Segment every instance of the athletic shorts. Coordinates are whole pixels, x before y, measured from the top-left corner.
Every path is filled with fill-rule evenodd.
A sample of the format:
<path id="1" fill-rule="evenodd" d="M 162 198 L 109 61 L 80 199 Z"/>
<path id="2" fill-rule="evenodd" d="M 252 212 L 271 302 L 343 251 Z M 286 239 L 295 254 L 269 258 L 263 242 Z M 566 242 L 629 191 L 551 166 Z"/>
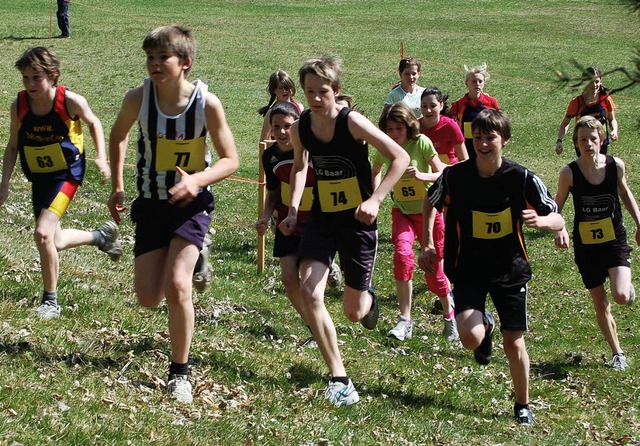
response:
<path id="1" fill-rule="evenodd" d="M 582 278 L 583 283 L 586 289 L 592 289 L 604 284 L 609 274 L 608 269 L 615 267 L 631 267 L 631 248 L 625 241 L 615 246 L 610 245 L 600 248 L 582 248 L 575 246 L 574 259 Z"/>
<path id="2" fill-rule="evenodd" d="M 347 224 L 331 224 L 323 220 L 313 219 L 308 223 L 302 238 L 299 253 L 299 261 L 307 259 L 319 261 L 330 267 L 337 251 L 340 256 L 340 262 L 344 275 L 345 285 L 359 291 L 364 291 L 370 289 L 377 248 L 378 235 L 376 229 L 370 229 L 361 225 L 357 227 Z"/>
<path id="3" fill-rule="evenodd" d="M 486 296 L 489 294 L 498 313 L 499 317 L 501 330 L 520 331 L 528 331 L 527 316 L 527 308 L 528 286 L 526 283 L 521 285 L 505 284 L 494 284 L 483 281 L 477 281 L 475 282 L 458 282 L 453 284 L 453 292 L 456 314 L 468 309 L 478 310 L 484 314 L 485 310 Z"/>
<path id="4" fill-rule="evenodd" d="M 192 202 L 183 208 L 170 204 L 166 201 L 138 198 L 131 204 L 131 219 L 136 224 L 135 233 L 134 257 L 156 250 L 168 247 L 171 241 L 175 236 L 179 236 L 194 244 L 201 249 L 211 221 L 211 213 L 213 209 L 213 196 L 209 193 L 202 193 Z"/>
<path id="5" fill-rule="evenodd" d="M 275 236 L 273 250 L 273 256 L 278 258 L 281 257 L 285 257 L 291 255 L 297 255 L 300 246 L 301 236 L 297 235 L 293 235 L 287 236 L 282 233 L 279 228 L 276 227 L 275 232 Z"/>
<path id="6" fill-rule="evenodd" d="M 32 183 L 32 199 L 34 215 L 37 220 L 42 210 L 46 209 L 52 212 L 60 218 L 64 215 L 78 188 L 80 183 L 74 180 L 57 180 L 50 182 L 46 182 Z"/>

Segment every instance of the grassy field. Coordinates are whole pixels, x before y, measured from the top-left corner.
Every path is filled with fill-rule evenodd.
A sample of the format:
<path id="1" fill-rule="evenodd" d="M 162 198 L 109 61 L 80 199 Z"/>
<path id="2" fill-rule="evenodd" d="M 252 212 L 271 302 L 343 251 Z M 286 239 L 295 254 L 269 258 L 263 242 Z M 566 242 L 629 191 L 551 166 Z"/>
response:
<path id="1" fill-rule="evenodd" d="M 218 203 L 213 225 L 217 232 L 211 256 L 215 271 L 213 287 L 195 298 L 197 320 L 191 358 L 196 402 L 191 406 L 175 405 L 163 390 L 169 351 L 166 306 L 156 310 L 140 309 L 132 289 L 133 227 L 127 220 L 122 227 L 126 255 L 115 265 L 94 249 L 84 248 L 62 253 L 59 298 L 63 311 L 60 320 L 40 321 L 32 311 L 42 291 L 38 254 L 33 241 L 29 185 L 19 171 L 13 176 L 10 196 L 0 215 L 0 445 L 166 445 L 267 444 L 316 445 L 431 444 L 640 445 L 640 339 L 637 308 L 614 308 L 620 339 L 632 366 L 622 374 L 609 369 L 610 351 L 597 327 L 588 292 L 583 289 L 571 253 L 554 249 L 552 235 L 526 230 L 535 277 L 530 284 L 530 330 L 527 343 L 532 362 L 531 397 L 537 424 L 532 429 L 518 428 L 511 418 L 513 400 L 507 363 L 497 334 L 494 361 L 487 367 L 476 366 L 470 353 L 440 339 L 441 316 L 430 312 L 433 298 L 420 279 L 415 281 L 414 338 L 401 343 L 385 338 L 397 317 L 390 237 L 390 203 L 387 199 L 380 216 L 380 248 L 373 282 L 382 297 L 379 328 L 369 333 L 342 316 L 341 292 L 329 291 L 326 301 L 335 321 L 346 367 L 361 395 L 362 403 L 348 408 L 333 408 L 321 397 L 328 373 L 317 349 L 300 346 L 308 334 L 286 299 L 275 262 L 269 255 L 265 274 L 256 274 L 257 146 L 261 122 L 256 110 L 267 102 L 267 76 L 278 67 L 295 76 L 304 59 L 329 51 L 344 58 L 344 91 L 354 96 L 361 111 L 376 122 L 388 89 L 396 82 L 400 47 L 423 62 L 421 86 L 436 85 L 456 99 L 464 94 L 464 66 L 486 62 L 491 76 L 486 88 L 513 119 L 514 135 L 504 154 L 536 171 L 555 194 L 558 170 L 571 160 L 572 150 L 558 157 L 554 151 L 557 128 L 575 91 L 555 88 L 554 69 L 570 68 L 572 60 L 606 70 L 630 62 L 640 20 L 616 1 L 552 0 L 389 1 L 385 0 L 253 1 L 83 0 L 71 3 L 72 39 L 49 40 L 49 2 L 25 0 L 2 3 L 0 62 L 5 69 L 0 79 L 0 142 L 8 139 L 10 104 L 22 86 L 19 72 L 12 66 L 25 49 L 38 45 L 52 46 L 63 62 L 61 83 L 85 96 L 109 133 L 125 91 L 140 84 L 145 74 L 142 39 L 153 27 L 175 22 L 192 27 L 200 44 L 191 78 L 202 78 L 222 100 L 241 155 L 241 166 L 235 177 L 214 187 Z M 631 189 L 640 194 L 640 89 L 616 95 L 621 138 L 609 150 L 626 161 Z M 67 227 L 94 228 L 109 217 L 105 203 L 111 188 L 100 186 L 98 171 L 93 166 L 62 223 Z M 127 199 L 134 198 L 133 168 L 127 172 Z M 604 85 L 621 84 L 620 77 L 609 77 Z M 628 230 L 635 228 L 625 212 Z"/>

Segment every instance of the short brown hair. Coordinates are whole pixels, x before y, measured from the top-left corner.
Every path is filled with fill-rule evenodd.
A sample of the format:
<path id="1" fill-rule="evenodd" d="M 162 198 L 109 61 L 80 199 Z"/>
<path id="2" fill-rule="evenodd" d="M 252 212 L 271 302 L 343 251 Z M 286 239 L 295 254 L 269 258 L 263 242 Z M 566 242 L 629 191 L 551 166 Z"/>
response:
<path id="1" fill-rule="evenodd" d="M 15 62 L 15 67 L 22 72 L 29 67 L 35 70 L 41 70 L 45 72 L 47 76 L 52 82 L 53 86 L 57 85 L 60 75 L 60 62 L 55 53 L 51 50 L 45 47 L 34 47 L 22 53 L 24 54 Z"/>
<path id="2" fill-rule="evenodd" d="M 420 133 L 419 130 L 419 123 L 412 111 L 405 103 L 397 102 L 385 108 L 379 120 L 379 128 L 384 132 L 386 132 L 386 128 L 389 122 L 390 121 L 404 124 L 407 128 L 407 139 L 412 140 L 416 139 Z"/>
<path id="3" fill-rule="evenodd" d="M 483 109 L 471 123 L 472 132 L 476 132 L 476 130 L 482 133 L 488 134 L 494 131 L 501 135 L 504 140 L 507 140 L 511 138 L 511 125 L 508 117 L 503 112 L 493 109 Z"/>
<path id="4" fill-rule="evenodd" d="M 307 60 L 299 70 L 299 76 L 300 84 L 304 89 L 306 75 L 311 74 L 315 75 L 324 80 L 329 82 L 334 91 L 338 91 L 341 85 L 342 69 L 342 62 L 339 57 L 331 55 L 323 55 L 315 58 Z"/>
<path id="5" fill-rule="evenodd" d="M 192 67 L 196 51 L 196 41 L 194 36 L 190 29 L 178 25 L 160 26 L 150 32 L 145 38 L 143 42 L 142 49 L 145 51 L 152 49 L 160 49 L 173 52 L 182 59 L 191 58 L 192 64 L 185 71 L 185 76 L 187 76 Z"/>

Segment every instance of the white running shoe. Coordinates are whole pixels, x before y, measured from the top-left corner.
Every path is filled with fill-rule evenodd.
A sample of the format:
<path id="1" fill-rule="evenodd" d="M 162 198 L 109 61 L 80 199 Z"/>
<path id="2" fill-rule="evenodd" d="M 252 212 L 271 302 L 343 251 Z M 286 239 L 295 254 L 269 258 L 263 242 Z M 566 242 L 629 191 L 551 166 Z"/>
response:
<path id="1" fill-rule="evenodd" d="M 44 303 L 35 309 L 35 310 L 39 317 L 44 320 L 49 320 L 59 318 L 61 309 L 57 303 Z"/>
<path id="2" fill-rule="evenodd" d="M 101 233 L 104 238 L 104 243 L 98 247 L 99 250 L 108 254 L 111 260 L 115 262 L 119 260 L 122 255 L 122 249 L 120 241 L 118 240 L 119 234 L 119 229 L 115 222 L 109 220 L 96 230 Z"/>
<path id="3" fill-rule="evenodd" d="M 342 273 L 339 266 L 334 260 L 330 266 L 328 278 L 327 283 L 330 288 L 336 289 L 340 287 L 342 280 Z"/>
<path id="4" fill-rule="evenodd" d="M 346 385 L 340 382 L 334 382 L 330 381 L 325 389 L 324 396 L 327 399 L 333 404 L 337 406 L 347 406 L 359 402 L 359 396 L 350 378 L 348 385 Z"/>
<path id="5" fill-rule="evenodd" d="M 195 289 L 199 292 L 203 292 L 210 286 L 213 276 L 213 268 L 209 260 L 209 248 L 212 243 L 212 240 L 209 234 L 206 234 L 203 243 L 203 247 L 199 254 L 199 258 L 196 264 L 196 268 L 194 270 L 192 282 Z"/>
<path id="6" fill-rule="evenodd" d="M 625 354 L 621 352 L 613 355 L 612 360 L 611 366 L 613 370 L 619 371 L 623 371 L 627 369 L 628 367 L 626 356 Z"/>
<path id="7" fill-rule="evenodd" d="M 452 342 L 459 339 L 459 335 L 457 329 L 457 324 L 455 318 L 449 319 L 451 320 L 444 319 L 443 335 L 448 342 Z"/>
<path id="8" fill-rule="evenodd" d="M 192 390 L 192 386 L 188 380 L 188 375 L 172 375 L 167 385 L 168 392 L 180 403 L 191 404 L 193 401 Z"/>
<path id="9" fill-rule="evenodd" d="M 393 329 L 388 332 L 387 336 L 395 338 L 398 340 L 402 341 L 406 339 L 410 339 L 412 336 L 413 321 L 400 318 L 397 324 Z"/>

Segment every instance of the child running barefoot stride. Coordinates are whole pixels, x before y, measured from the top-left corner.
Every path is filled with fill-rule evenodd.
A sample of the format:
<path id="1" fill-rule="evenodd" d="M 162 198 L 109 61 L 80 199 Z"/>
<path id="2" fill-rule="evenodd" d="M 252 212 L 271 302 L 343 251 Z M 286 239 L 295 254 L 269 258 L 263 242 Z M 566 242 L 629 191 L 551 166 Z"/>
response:
<path id="1" fill-rule="evenodd" d="M 569 193 L 572 194 L 575 213 L 573 235 L 575 259 L 585 287 L 589 290 L 593 303 L 598 324 L 613 353 L 611 368 L 619 371 L 627 368 L 627 359 L 619 343 L 616 325 L 604 284 L 609 276 L 612 299 L 618 304 L 631 306 L 635 299 L 635 291 L 631 279 L 631 249 L 627 242 L 627 235 L 623 222 L 620 199 L 636 224 L 635 241 L 640 245 L 640 211 L 633 195 L 626 182 L 625 164 L 622 160 L 600 153 L 605 134 L 602 124 L 593 116 L 585 116 L 576 123 L 573 135 L 574 146 L 580 151 L 580 156 L 561 170 L 556 198 L 557 206 L 561 212 Z M 556 247 L 569 248 L 569 236 L 565 227 L 556 236 Z"/>
<path id="2" fill-rule="evenodd" d="M 395 249 L 394 256 L 394 273 L 400 313 L 397 325 L 387 335 L 402 340 L 412 338 L 413 324 L 411 317 L 411 309 L 413 288 L 412 281 L 415 265 L 413 244 L 416 238 L 422 241 L 422 209 L 426 188 L 439 177 L 445 166 L 440 160 L 430 140 L 424 135 L 420 134 L 418 122 L 409 108 L 404 103 L 395 103 L 385 110 L 380 118 L 379 127 L 397 143 L 404 148 L 410 157 L 410 164 L 403 176 L 393 188 L 392 195 L 393 200 L 392 219 L 392 241 Z M 424 274 L 429 290 L 438 296 L 442 305 L 444 317 L 444 325 L 443 334 L 448 341 L 455 341 L 458 337 L 452 303 L 449 298 L 450 290 L 449 282 L 443 270 L 441 261 L 433 274 Z M 382 166 L 388 162 L 381 153 L 377 153 L 373 163 L 374 186 L 379 184 Z M 441 212 L 437 216 L 434 232 L 439 235 L 436 245 L 442 246 L 444 235 L 444 225 Z"/>
<path id="3" fill-rule="evenodd" d="M 142 85 L 127 92 L 110 135 L 110 160 L 113 173 L 112 192 L 108 205 L 112 216 L 119 224 L 124 210 L 124 186 L 123 171 L 129 131 L 134 123 L 138 122 L 136 177 L 138 196 L 131 206 L 131 218 L 135 224 L 134 267 L 135 290 L 139 303 L 145 307 L 157 307 L 166 299 L 168 309 L 171 350 L 168 390 L 178 402 L 192 403 L 192 387 L 189 381 L 189 354 L 194 328 L 194 311 L 192 299 L 192 278 L 214 210 L 214 198 L 209 186 L 222 180 L 237 170 L 239 163 L 233 136 L 229 128 L 221 101 L 200 81 L 189 82 L 186 78 L 194 62 L 196 42 L 191 30 L 178 26 L 164 26 L 155 29 L 145 37 L 142 47 L 146 54 L 146 66 L 149 76 Z M 219 158 L 214 161 L 207 142 L 208 134 Z"/>
<path id="4" fill-rule="evenodd" d="M 344 313 L 351 322 L 360 322 L 366 329 L 375 329 L 378 317 L 378 303 L 371 286 L 371 281 L 377 247 L 377 234 L 376 219 L 380 204 L 408 166 L 409 158 L 405 151 L 362 115 L 335 102 L 341 88 L 341 61 L 335 57 L 325 56 L 306 61 L 299 71 L 300 81 L 309 107 L 292 126 L 291 133 L 294 150 L 294 163 L 291 175 L 291 197 L 288 217 L 279 225 L 282 232 L 290 236 L 295 230 L 310 161 L 316 174 L 311 219 L 304 232 L 299 252 L 299 260 L 301 279 L 301 294 L 312 333 L 330 373 L 330 380 L 323 396 L 335 405 L 349 405 L 359 402 L 359 395 L 346 372 L 339 349 L 336 328 L 324 304 L 324 296 L 330 264 L 338 251 L 344 272 Z M 386 175 L 377 189 L 373 190 L 367 143 L 371 144 L 391 161 Z"/>
<path id="5" fill-rule="evenodd" d="M 5 150 L 0 187 L 0 206 L 6 201 L 9 195 L 9 183 L 18 155 L 25 175 L 32 184 L 33 209 L 36 222 L 34 237 L 40 256 L 44 288 L 41 304 L 36 310 L 41 319 L 59 318 L 60 310 L 57 299 L 57 284 L 59 276 L 59 251 L 86 245 L 94 245 L 108 254 L 113 261 L 118 261 L 122 253 L 116 224 L 110 221 L 94 231 L 63 229 L 60 222 L 85 175 L 86 162 L 81 121 L 88 126 L 97 151 L 95 162 L 103 177 L 102 184 L 106 184 L 111 174 L 106 159 L 103 128 L 100 121 L 93 113 L 84 97 L 70 91 L 66 87 L 58 85 L 60 74 L 60 62 L 52 50 L 42 47 L 35 47 L 26 51 L 15 65 L 22 75 L 22 81 L 25 88 L 11 106 L 10 138 Z"/>
<path id="6" fill-rule="evenodd" d="M 508 360 L 515 395 L 514 414 L 517 424 L 531 425 L 535 422 L 529 404 L 529 358 L 523 336 L 528 327 L 527 320 L 528 282 L 532 275 L 524 243 L 522 224 L 535 229 L 558 232 L 565 224 L 543 182 L 528 169 L 503 157 L 503 150 L 511 137 L 511 126 L 507 117 L 497 110 L 489 109 L 480 112 L 471 124 L 476 158 L 446 168 L 430 189 L 424 201 L 424 233 L 419 265 L 426 272 L 433 273 L 439 262 L 434 244 L 433 233 L 435 210 L 445 210 L 445 236 L 444 269 L 452 284 L 456 311 L 456 319 L 461 342 L 466 349 L 473 350 L 476 361 L 483 365 L 489 364 L 492 356 L 492 340 L 495 324 L 492 313 L 485 308 L 486 298 L 489 293 L 499 315 L 505 354 Z"/>

